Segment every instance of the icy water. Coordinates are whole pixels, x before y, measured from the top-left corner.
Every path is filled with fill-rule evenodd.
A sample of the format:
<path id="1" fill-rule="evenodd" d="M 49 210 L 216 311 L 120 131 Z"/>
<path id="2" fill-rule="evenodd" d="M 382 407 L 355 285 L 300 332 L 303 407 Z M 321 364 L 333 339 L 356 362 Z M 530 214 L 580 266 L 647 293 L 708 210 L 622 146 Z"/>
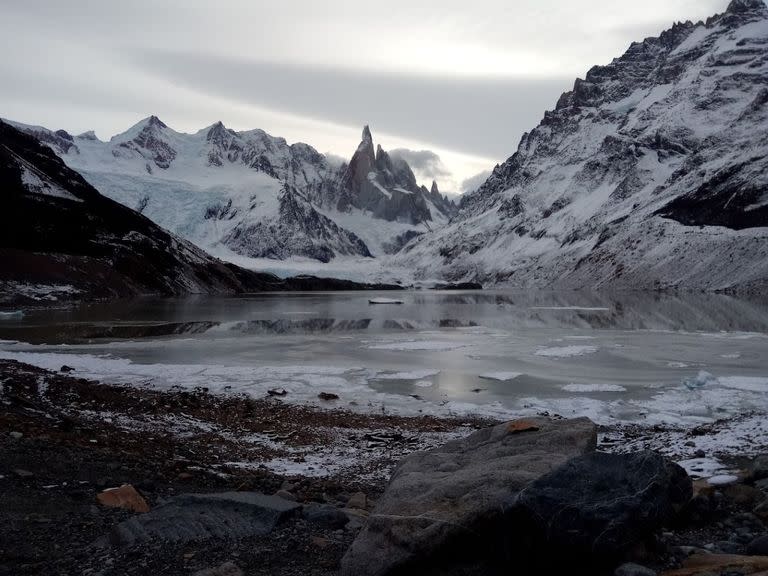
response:
<path id="1" fill-rule="evenodd" d="M 286 389 L 285 401 L 407 414 L 486 414 L 500 416 L 546 412 L 589 416 L 600 422 L 697 423 L 751 411 L 768 412 L 768 301 L 715 295 L 598 295 L 574 293 L 446 292 L 417 291 L 397 293 L 327 293 L 271 294 L 234 298 L 194 298 L 178 300 L 143 300 L 24 312 L 23 318 L 6 314 L 0 321 L 0 356 L 59 370 L 64 363 L 75 368 L 76 374 L 108 381 L 167 388 L 202 386 L 217 391 L 264 396 L 269 389 Z M 341 399 L 330 403 L 317 400 L 318 392 L 335 392 Z M 371 298 L 399 298 L 403 304 L 369 304 Z"/>

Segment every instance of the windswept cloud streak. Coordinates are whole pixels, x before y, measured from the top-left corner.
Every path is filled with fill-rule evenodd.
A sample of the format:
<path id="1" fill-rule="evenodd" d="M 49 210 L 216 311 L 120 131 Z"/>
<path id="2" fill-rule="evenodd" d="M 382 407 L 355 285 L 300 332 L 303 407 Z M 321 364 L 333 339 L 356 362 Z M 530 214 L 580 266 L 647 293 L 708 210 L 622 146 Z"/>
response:
<path id="1" fill-rule="evenodd" d="M 349 0 L 299 0 L 269 4 L 247 0 L 230 0 L 224 10 L 203 0 L 104 2 L 92 0 L 4 0 L 0 22 L 0 49 L 7 57 L 0 60 L 0 115 L 26 122 L 79 132 L 94 128 L 101 137 L 109 137 L 149 114 L 156 114 L 178 130 L 194 131 L 219 119 L 236 129 L 258 128 L 347 158 L 355 147 L 362 124 L 370 124 L 384 148 L 428 149 L 439 155 L 446 172 L 425 171 L 420 177 L 436 174 L 442 191 L 466 189 L 461 182 L 507 158 L 516 149 L 520 136 L 538 123 L 544 112 L 593 65 L 606 63 L 623 52 L 630 43 L 657 34 L 677 20 L 699 20 L 725 9 L 729 0 L 647 0 L 643 3 L 590 0 L 575 2 L 563 0 L 477 0 L 471 3 L 461 0 L 391 0 L 386 9 Z"/>
<path id="2" fill-rule="evenodd" d="M 430 150 L 411 150 L 403 148 L 397 148 L 389 151 L 390 156 L 400 158 L 406 161 L 412 169 L 417 177 L 423 180 L 440 180 L 453 176 L 443 163 L 439 155 Z"/>

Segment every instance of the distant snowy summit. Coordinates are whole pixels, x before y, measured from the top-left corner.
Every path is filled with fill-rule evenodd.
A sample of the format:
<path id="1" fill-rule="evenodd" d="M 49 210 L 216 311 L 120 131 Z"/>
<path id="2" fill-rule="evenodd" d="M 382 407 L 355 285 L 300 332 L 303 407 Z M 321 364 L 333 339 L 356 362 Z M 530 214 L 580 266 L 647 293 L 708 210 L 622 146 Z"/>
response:
<path id="1" fill-rule="evenodd" d="M 336 256 L 372 257 L 396 251 L 410 239 L 441 226 L 457 211 L 457 206 L 439 193 L 434 182 L 431 191 L 419 185 L 406 161 L 392 158 L 379 146 L 375 154 L 370 129 L 365 126 L 362 141 L 349 164 L 335 164 L 306 143 L 291 144 L 260 130 L 237 132 L 218 122 L 193 134 L 177 133 L 153 115 L 106 142 L 99 141 L 91 131 L 74 137 L 62 130 L 56 131 L 13 123 L 51 147 L 62 159 L 105 195 L 146 215 L 160 225 L 208 250 L 224 248 L 235 255 L 282 260 L 299 255 L 326 263 Z"/>
<path id="2" fill-rule="evenodd" d="M 514 155 L 497 167 L 477 191 L 462 198 L 460 213 L 447 227 L 415 239 L 395 258 L 400 264 L 415 268 L 418 277 L 514 285 L 577 288 L 740 290 L 768 291 L 768 9 L 762 0 L 734 0 L 725 12 L 700 23 L 678 23 L 658 36 L 632 44 L 624 55 L 605 66 L 595 66 L 566 93 L 530 133 L 524 134 Z"/>

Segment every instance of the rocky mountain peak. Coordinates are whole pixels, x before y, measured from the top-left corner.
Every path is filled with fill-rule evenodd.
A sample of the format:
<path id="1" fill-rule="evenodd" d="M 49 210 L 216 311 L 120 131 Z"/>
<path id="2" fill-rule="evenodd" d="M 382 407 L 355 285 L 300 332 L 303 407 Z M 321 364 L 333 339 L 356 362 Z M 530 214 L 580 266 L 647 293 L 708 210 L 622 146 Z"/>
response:
<path id="1" fill-rule="evenodd" d="M 438 186 L 435 180 L 433 180 L 432 183 L 430 191 L 430 194 L 434 196 L 435 195 L 439 194 L 439 191 Z"/>
<path id="2" fill-rule="evenodd" d="M 736 14 L 747 12 L 758 11 L 768 12 L 768 7 L 763 0 L 732 0 L 729 4 L 725 13 Z"/>
<path id="3" fill-rule="evenodd" d="M 93 141 L 97 141 L 98 139 L 94 131 L 90 130 L 82 133 L 76 136 L 76 138 L 84 140 Z"/>
<path id="4" fill-rule="evenodd" d="M 365 125 L 362 132 L 362 138 L 361 136 L 362 143 L 369 143 L 372 145 L 373 141 L 371 132 L 369 126 L 370 125 Z"/>
<path id="5" fill-rule="evenodd" d="M 167 125 L 163 122 L 155 115 L 152 115 L 146 119 L 145 122 L 147 126 L 161 128 L 167 128 Z"/>
<path id="6" fill-rule="evenodd" d="M 206 140 L 210 142 L 213 141 L 218 142 L 225 138 L 229 133 L 229 132 L 221 121 L 219 121 L 210 126 L 206 135 Z"/>

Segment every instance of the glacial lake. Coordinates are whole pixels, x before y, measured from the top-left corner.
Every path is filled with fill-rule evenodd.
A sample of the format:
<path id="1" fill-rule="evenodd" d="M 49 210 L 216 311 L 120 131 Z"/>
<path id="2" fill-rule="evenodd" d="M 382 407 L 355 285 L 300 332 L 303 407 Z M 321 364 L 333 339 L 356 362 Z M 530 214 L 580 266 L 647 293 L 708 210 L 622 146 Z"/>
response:
<path id="1" fill-rule="evenodd" d="M 768 412 L 768 301 L 719 295 L 601 294 L 486 291 L 409 291 L 381 293 L 363 292 L 264 294 L 239 297 L 197 297 L 182 299 L 146 299 L 24 311 L 22 317 L 5 314 L 0 321 L 0 358 L 19 360 L 57 370 L 66 363 L 77 376 L 150 387 L 204 387 L 213 392 L 266 396 L 268 390 L 286 390 L 282 400 L 362 411 L 449 415 L 482 414 L 501 417 L 548 412 L 565 416 L 586 415 L 601 423 L 626 422 L 691 425 L 746 412 Z M 369 304 L 371 298 L 398 298 L 403 304 Z M 326 403 L 316 397 L 321 391 L 337 394 L 340 399 Z"/>

